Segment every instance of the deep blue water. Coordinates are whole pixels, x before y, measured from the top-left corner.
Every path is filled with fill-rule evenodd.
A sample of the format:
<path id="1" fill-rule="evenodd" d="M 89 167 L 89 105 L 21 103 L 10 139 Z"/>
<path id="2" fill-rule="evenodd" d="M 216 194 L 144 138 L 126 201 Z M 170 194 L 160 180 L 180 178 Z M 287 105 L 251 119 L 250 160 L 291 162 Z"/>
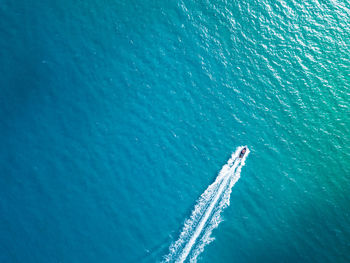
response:
<path id="1" fill-rule="evenodd" d="M 211 236 L 215 238 L 198 258 L 198 262 L 349 262 L 350 240 L 350 132 L 349 108 L 350 78 L 350 4 L 345 1 L 272 1 L 268 0 L 167 2 L 163 1 L 59 1 L 35 2 L 0 0 L 0 212 L 0 262 L 160 262 L 178 236 L 197 199 L 212 182 L 238 145 L 248 145 L 251 151 L 239 180 L 232 190 L 230 206 L 222 213 L 223 221 Z"/>

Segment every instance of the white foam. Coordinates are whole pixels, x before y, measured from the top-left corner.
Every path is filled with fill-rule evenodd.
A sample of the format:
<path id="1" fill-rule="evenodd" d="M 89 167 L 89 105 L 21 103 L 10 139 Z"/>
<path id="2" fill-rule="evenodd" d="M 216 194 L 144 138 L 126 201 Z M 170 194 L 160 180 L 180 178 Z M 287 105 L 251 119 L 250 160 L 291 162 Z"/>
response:
<path id="1" fill-rule="evenodd" d="M 245 165 L 245 160 L 249 153 L 249 148 L 242 159 L 237 158 L 243 148 L 243 146 L 237 148 L 235 152 L 221 170 L 215 181 L 208 187 L 198 200 L 193 210 L 190 218 L 185 221 L 184 226 L 177 241 L 175 241 L 169 248 L 170 252 L 165 258 L 165 262 L 184 262 L 192 250 L 192 253 L 190 259 L 191 262 L 196 262 L 198 256 L 204 249 L 205 245 L 209 244 L 213 239 L 210 237 L 212 230 L 216 228 L 221 221 L 220 215 L 224 208 L 229 205 L 230 194 L 233 186 L 239 180 L 241 169 Z M 201 238 L 197 240 L 200 236 Z"/>

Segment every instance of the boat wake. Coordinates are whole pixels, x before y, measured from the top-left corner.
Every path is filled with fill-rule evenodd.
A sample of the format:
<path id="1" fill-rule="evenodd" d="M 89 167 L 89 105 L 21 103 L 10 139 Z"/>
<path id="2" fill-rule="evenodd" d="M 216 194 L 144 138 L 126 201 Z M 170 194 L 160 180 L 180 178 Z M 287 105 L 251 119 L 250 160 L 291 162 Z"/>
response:
<path id="1" fill-rule="evenodd" d="M 220 213 L 229 205 L 231 190 L 240 177 L 241 169 L 245 164 L 245 160 L 249 154 L 249 150 L 248 147 L 242 159 L 238 158 L 241 152 L 244 147 L 242 146 L 237 148 L 228 161 L 222 168 L 216 179 L 205 191 L 198 199 L 190 217 L 185 222 L 183 228 L 177 241 L 172 244 L 169 249 L 169 254 L 165 257 L 164 262 L 184 262 L 188 257 L 190 262 L 196 262 L 199 254 L 203 251 L 205 246 L 210 243 L 213 239 L 211 236 L 212 231 L 218 226 L 221 221 Z"/>

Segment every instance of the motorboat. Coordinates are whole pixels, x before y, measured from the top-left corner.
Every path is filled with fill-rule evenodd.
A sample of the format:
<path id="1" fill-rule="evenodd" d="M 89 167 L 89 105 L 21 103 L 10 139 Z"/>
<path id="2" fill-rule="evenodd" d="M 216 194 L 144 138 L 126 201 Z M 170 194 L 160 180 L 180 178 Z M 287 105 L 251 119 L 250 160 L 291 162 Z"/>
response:
<path id="1" fill-rule="evenodd" d="M 241 151 L 239 155 L 239 159 L 240 157 L 242 159 L 246 152 L 247 148 L 245 146 Z"/>

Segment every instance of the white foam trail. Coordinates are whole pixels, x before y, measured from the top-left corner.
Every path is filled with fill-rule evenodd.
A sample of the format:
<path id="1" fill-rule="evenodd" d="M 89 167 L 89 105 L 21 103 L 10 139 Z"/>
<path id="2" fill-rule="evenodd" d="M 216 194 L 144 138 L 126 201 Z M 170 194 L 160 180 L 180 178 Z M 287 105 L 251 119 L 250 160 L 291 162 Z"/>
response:
<path id="1" fill-rule="evenodd" d="M 239 179 L 242 166 L 244 166 L 246 157 L 249 153 L 249 149 L 247 147 L 247 151 L 242 160 L 237 158 L 243 146 L 237 148 L 235 153 L 232 155 L 227 164 L 224 165 L 214 183 L 211 184 L 199 198 L 193 210 L 190 218 L 186 220 L 179 238 L 175 243 L 171 245 L 169 254 L 165 258 L 165 262 L 184 262 L 193 249 L 193 252 L 190 261 L 195 263 L 198 256 L 203 250 L 205 245 L 209 243 L 212 239 L 210 237 L 212 230 L 217 227 L 221 220 L 220 218 L 220 214 L 225 207 L 229 205 L 229 201 L 231 190 L 234 185 Z M 193 247 L 200 236 L 202 236 L 194 249 Z"/>
<path id="2" fill-rule="evenodd" d="M 212 216 L 210 221 L 207 225 L 201 238 L 197 245 L 193 250 L 190 260 L 190 262 L 197 262 L 197 258 L 200 253 L 204 251 L 204 247 L 215 239 L 210 237 L 212 232 L 219 224 L 222 221 L 220 215 L 223 210 L 230 204 L 230 196 L 233 187 L 238 180 L 239 180 L 242 167 L 245 165 L 245 160 L 250 152 L 247 147 L 247 151 L 233 175 L 229 175 L 229 182 L 228 186 L 222 195 L 222 197 L 215 211 Z"/>
<path id="3" fill-rule="evenodd" d="M 231 178 L 229 176 L 225 176 L 225 177 L 214 197 L 208 208 L 205 212 L 204 216 L 202 217 L 193 234 L 188 242 L 184 248 L 178 261 L 182 262 L 186 259 L 196 240 L 201 233 L 205 224 L 208 220 L 209 216 L 211 215 L 212 211 L 218 200 L 222 194 L 223 191 L 227 185 L 227 181 Z M 239 163 L 240 162 L 236 161 L 231 169 L 235 170 Z"/>

